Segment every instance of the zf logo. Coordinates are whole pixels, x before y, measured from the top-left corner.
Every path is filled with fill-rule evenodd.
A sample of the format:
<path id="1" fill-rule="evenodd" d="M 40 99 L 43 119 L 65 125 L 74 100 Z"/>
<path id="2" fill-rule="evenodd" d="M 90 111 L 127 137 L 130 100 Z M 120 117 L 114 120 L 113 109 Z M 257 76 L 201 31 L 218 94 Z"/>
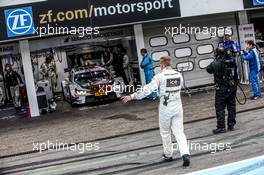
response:
<path id="1" fill-rule="evenodd" d="M 25 8 L 13 9 L 5 10 L 5 16 L 7 28 L 7 31 L 8 37 L 12 37 L 28 35 L 34 34 L 34 25 L 32 9 L 31 7 L 23 7 Z"/>
<path id="2" fill-rule="evenodd" d="M 263 5 L 264 5 L 264 0 L 253 0 L 253 2 L 254 6 Z"/>

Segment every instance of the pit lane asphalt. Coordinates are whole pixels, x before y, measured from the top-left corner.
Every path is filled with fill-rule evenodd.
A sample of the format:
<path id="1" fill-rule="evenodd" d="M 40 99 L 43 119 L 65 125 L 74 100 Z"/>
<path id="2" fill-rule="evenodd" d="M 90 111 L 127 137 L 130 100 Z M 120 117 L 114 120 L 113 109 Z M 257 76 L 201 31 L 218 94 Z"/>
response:
<path id="1" fill-rule="evenodd" d="M 258 115 L 263 116 L 263 111 L 255 114 L 257 110 L 246 112 L 245 111 L 255 108 L 261 108 L 264 104 L 264 99 L 257 101 L 248 101 L 247 105 L 236 107 L 242 112 L 238 117 L 238 130 L 232 133 L 234 136 L 229 133 L 222 135 L 221 137 L 212 135 L 211 130 L 215 127 L 214 110 L 213 104 L 214 96 L 214 92 L 194 94 L 191 98 L 183 96 L 183 101 L 185 113 L 185 126 L 188 139 L 208 142 L 227 141 L 231 140 L 236 141 L 232 151 L 236 152 L 232 157 L 233 153 L 224 151 L 213 154 L 202 152 L 194 152 L 193 161 L 195 161 L 195 167 L 186 170 L 181 168 L 181 161 L 176 161 L 170 164 L 161 163 L 160 157 L 162 152 L 160 136 L 157 127 L 157 102 L 144 101 L 140 102 L 135 102 L 129 105 L 123 105 L 119 102 L 99 106 L 89 107 L 72 108 L 64 103 L 59 105 L 58 113 L 55 113 L 28 121 L 29 120 L 14 120 L 0 121 L 0 136 L 1 140 L 0 155 L 0 167 L 3 174 L 27 174 L 36 173 L 50 173 L 60 169 L 66 172 L 53 172 L 56 174 L 63 174 L 67 173 L 72 174 L 124 174 L 135 173 L 166 174 L 170 173 L 175 174 L 175 170 L 179 174 L 213 166 L 263 154 L 263 140 L 261 136 L 263 133 L 263 120 L 256 119 L 253 125 L 248 125 L 255 120 L 251 115 Z M 101 150 L 94 152 L 86 152 L 82 154 L 70 151 L 48 151 L 41 153 L 32 152 L 32 142 L 44 142 L 48 140 L 53 141 L 57 139 L 65 143 L 95 142 L 99 142 Z M 165 171 L 168 167 L 172 171 Z M 179 158 L 179 153 L 174 156 Z M 50 168 L 48 172 L 45 168 Z M 228 137 L 225 141 L 226 134 Z M 245 140 L 249 139 L 249 143 Z M 249 150 L 252 146 L 253 150 Z"/>
<path id="2" fill-rule="evenodd" d="M 4 166 L 2 168 L 2 174 L 80 174 L 183 174 L 189 172 L 245 159 L 264 154 L 264 142 L 263 115 L 264 109 L 261 109 L 248 112 L 244 112 L 238 115 L 239 124 L 236 131 L 218 135 L 213 135 L 209 128 L 213 128 L 215 124 L 214 119 L 210 119 L 201 121 L 186 123 L 185 130 L 189 141 L 196 143 L 230 143 L 232 150 L 220 150 L 215 153 L 211 150 L 192 150 L 192 164 L 190 168 L 181 168 L 182 162 L 177 151 L 175 154 L 175 161 L 170 163 L 164 163 L 161 159 L 162 149 L 158 130 L 134 134 L 127 136 L 122 136 L 99 141 L 101 149 L 97 152 L 87 152 L 83 154 L 70 151 L 50 151 L 1 159 Z"/>

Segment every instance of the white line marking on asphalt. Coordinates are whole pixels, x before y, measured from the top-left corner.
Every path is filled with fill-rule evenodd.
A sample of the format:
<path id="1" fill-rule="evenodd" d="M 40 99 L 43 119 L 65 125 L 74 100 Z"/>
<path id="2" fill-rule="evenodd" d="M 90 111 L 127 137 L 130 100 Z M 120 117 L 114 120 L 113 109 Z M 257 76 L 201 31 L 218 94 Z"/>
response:
<path id="1" fill-rule="evenodd" d="M 216 171 L 221 168 L 228 167 L 226 166 L 231 167 L 238 166 L 244 163 L 248 163 L 252 161 L 257 161 L 255 160 L 263 161 L 264 159 L 264 155 L 261 156 L 257 157 L 256 157 L 249 159 L 244 160 L 232 163 L 219 166 L 203 170 L 202 170 L 195 172 L 187 174 L 185 175 L 199 175 L 203 173 L 211 173 L 211 171 Z"/>

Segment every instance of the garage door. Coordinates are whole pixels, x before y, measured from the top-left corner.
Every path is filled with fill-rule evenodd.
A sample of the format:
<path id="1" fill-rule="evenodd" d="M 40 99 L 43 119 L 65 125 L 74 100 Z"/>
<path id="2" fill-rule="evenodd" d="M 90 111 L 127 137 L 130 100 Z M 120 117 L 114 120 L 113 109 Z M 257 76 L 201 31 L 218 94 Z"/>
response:
<path id="1" fill-rule="evenodd" d="M 149 51 L 153 58 L 155 63 L 155 71 L 157 74 L 160 70 L 159 65 L 159 60 L 161 56 L 169 55 L 173 57 L 173 68 L 183 73 L 185 78 L 186 84 L 188 87 L 192 87 L 201 86 L 213 83 L 213 76 L 208 74 L 205 69 L 214 59 L 214 49 L 218 47 L 223 41 L 223 33 L 216 33 L 214 29 L 216 27 L 226 27 L 232 28 L 232 34 L 235 41 L 237 38 L 237 32 L 235 23 L 235 19 L 234 15 L 230 13 L 230 14 L 213 15 L 204 17 L 198 17 L 179 19 L 167 21 L 151 23 L 143 25 L 144 38 L 146 47 Z M 195 34 L 195 32 L 186 34 L 180 34 L 172 36 L 165 33 L 165 28 L 181 25 L 187 27 L 200 27 L 201 29 L 204 27 L 212 27 L 212 33 L 206 33 Z"/>

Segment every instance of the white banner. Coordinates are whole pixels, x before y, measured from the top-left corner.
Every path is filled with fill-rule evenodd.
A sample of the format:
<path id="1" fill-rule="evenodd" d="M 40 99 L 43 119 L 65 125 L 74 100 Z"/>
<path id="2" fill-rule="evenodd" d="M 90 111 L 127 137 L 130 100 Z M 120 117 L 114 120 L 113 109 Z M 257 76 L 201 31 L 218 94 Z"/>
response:
<path id="1" fill-rule="evenodd" d="M 247 41 L 252 40 L 255 42 L 255 34 L 254 25 L 252 24 L 248 24 L 244 25 L 240 25 L 239 28 L 240 43 L 241 47 L 242 50 L 246 50 L 247 45 Z"/>
<path id="2" fill-rule="evenodd" d="M 240 41 L 241 50 L 246 50 L 247 46 L 247 41 L 252 40 L 255 42 L 255 38 L 254 25 L 252 24 L 248 24 L 244 25 L 240 25 L 239 27 L 239 31 Z M 243 81 L 242 83 L 248 84 L 249 82 L 248 67 L 248 63 L 246 62 L 242 62 L 243 76 Z"/>

